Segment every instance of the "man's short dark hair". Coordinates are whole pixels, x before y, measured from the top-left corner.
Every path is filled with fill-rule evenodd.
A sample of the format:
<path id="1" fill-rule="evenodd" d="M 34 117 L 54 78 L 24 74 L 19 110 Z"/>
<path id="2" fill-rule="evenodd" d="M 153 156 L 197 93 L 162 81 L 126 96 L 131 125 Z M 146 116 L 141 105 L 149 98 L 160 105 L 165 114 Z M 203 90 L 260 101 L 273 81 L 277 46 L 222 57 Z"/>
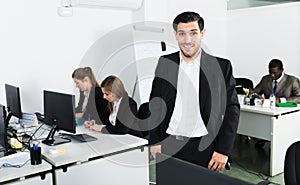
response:
<path id="1" fill-rule="evenodd" d="M 268 67 L 270 68 L 268 69 L 277 67 L 282 70 L 283 69 L 283 65 L 281 60 L 277 59 L 272 59 L 270 62 Z"/>
<path id="2" fill-rule="evenodd" d="M 204 28 L 204 20 L 199 14 L 194 12 L 190 12 L 188 11 L 189 12 L 184 12 L 176 16 L 176 17 L 173 22 L 173 28 L 176 32 L 177 30 L 178 24 L 181 23 L 187 23 L 197 21 L 199 26 L 200 31 L 202 31 Z"/>

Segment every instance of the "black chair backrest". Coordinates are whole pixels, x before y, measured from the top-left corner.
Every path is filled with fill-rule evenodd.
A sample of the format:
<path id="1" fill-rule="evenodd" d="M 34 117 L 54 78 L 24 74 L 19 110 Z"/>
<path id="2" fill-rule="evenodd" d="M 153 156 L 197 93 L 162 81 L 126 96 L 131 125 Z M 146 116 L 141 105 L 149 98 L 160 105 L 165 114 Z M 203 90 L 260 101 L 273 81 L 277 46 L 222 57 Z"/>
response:
<path id="1" fill-rule="evenodd" d="M 141 104 L 138 110 L 137 117 L 142 120 L 144 120 L 148 118 L 149 118 L 150 114 L 149 107 L 149 102 L 144 102 L 146 103 Z M 143 122 L 138 124 L 142 131 L 143 129 L 142 134 L 144 138 L 149 135 L 149 132 L 148 127 L 149 129 L 148 123 Z"/>
<path id="2" fill-rule="evenodd" d="M 284 167 L 284 180 L 286 185 L 293 185 L 300 184 L 300 141 L 293 143 L 288 149 L 286 153 Z"/>
<path id="3" fill-rule="evenodd" d="M 236 88 L 237 94 L 244 94 L 243 88 L 247 88 L 252 90 L 253 88 L 253 83 L 251 79 L 245 78 L 235 78 L 236 82 Z"/>

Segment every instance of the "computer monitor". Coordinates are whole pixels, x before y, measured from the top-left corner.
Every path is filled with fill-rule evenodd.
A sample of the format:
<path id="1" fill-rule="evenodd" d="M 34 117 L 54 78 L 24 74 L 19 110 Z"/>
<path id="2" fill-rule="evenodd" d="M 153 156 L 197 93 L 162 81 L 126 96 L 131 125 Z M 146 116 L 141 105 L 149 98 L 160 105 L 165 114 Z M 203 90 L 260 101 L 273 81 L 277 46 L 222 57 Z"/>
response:
<path id="1" fill-rule="evenodd" d="M 6 113 L 5 106 L 4 106 L 0 104 L 0 152 L 6 153 L 8 149 L 7 132 L 6 117 Z"/>
<path id="2" fill-rule="evenodd" d="M 239 179 L 234 178 L 224 174 L 216 172 L 200 166 L 163 154 L 157 152 L 156 157 L 156 184 L 163 185 L 170 185 L 168 184 L 177 185 L 186 184 L 188 178 L 189 185 L 195 185 L 201 183 L 199 184 L 212 185 L 229 185 L 227 184 L 234 185 L 255 185 Z"/>
<path id="3" fill-rule="evenodd" d="M 12 116 L 14 116 L 20 119 L 22 119 L 21 101 L 20 96 L 20 92 L 19 88 L 8 84 L 5 84 L 6 97 L 7 105 L 8 115 L 6 119 L 6 123 L 8 124 L 11 117 Z"/>
<path id="4" fill-rule="evenodd" d="M 55 145 L 60 144 L 71 141 L 70 139 L 64 138 L 54 137 L 56 131 L 61 130 L 68 131 L 66 132 L 76 133 L 75 109 L 75 96 L 73 95 L 44 90 L 44 112 L 45 120 L 46 124 L 53 126 L 49 134 L 46 139 L 42 142 L 48 145 Z"/>

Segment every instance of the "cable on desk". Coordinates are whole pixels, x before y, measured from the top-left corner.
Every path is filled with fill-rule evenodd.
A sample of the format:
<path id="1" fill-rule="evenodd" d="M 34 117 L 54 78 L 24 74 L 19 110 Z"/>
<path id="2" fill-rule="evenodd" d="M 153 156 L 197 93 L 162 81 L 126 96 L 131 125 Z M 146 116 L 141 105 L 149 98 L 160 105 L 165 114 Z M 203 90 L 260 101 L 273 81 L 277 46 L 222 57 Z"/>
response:
<path id="1" fill-rule="evenodd" d="M 24 167 L 23 166 L 30 161 L 30 159 L 29 159 L 22 164 L 15 165 L 13 164 L 8 163 L 4 163 L 0 166 L 0 170 L 3 166 L 3 168 L 9 167 L 18 168 Z"/>
<path id="2" fill-rule="evenodd" d="M 26 147 L 24 148 L 30 149 L 30 143 L 32 140 L 37 131 L 46 123 L 41 124 L 30 136 L 29 134 L 29 140 L 26 142 L 23 141 L 19 139 L 19 138 L 14 132 L 13 134 L 14 138 L 15 138 L 21 143 Z"/>
<path id="3" fill-rule="evenodd" d="M 31 133 L 31 135 L 28 142 L 30 142 L 36 133 L 45 123 L 42 123 L 33 133 L 32 135 Z"/>

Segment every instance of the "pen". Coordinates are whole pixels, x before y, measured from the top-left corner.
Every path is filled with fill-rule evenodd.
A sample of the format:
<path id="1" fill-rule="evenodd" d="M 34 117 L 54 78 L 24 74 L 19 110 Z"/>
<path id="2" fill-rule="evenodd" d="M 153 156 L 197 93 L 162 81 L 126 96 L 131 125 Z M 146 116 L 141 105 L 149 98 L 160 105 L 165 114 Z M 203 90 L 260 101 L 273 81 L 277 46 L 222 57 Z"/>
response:
<path id="1" fill-rule="evenodd" d="M 90 128 L 90 113 L 88 113 L 88 128 Z"/>

